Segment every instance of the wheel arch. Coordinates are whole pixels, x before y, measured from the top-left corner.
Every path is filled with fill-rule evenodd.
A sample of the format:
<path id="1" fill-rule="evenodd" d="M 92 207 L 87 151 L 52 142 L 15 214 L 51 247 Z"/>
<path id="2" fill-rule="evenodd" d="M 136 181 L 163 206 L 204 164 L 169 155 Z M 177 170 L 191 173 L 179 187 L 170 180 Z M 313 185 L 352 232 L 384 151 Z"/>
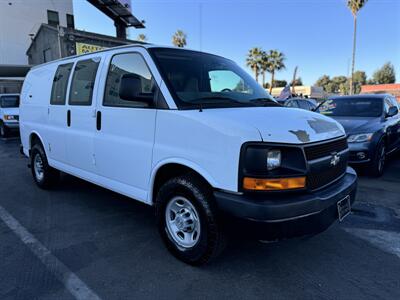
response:
<path id="1" fill-rule="evenodd" d="M 191 162 L 180 160 L 173 160 L 171 159 L 160 163 L 156 165 L 152 172 L 150 185 L 148 202 L 151 204 L 154 204 L 158 189 L 160 188 L 162 184 L 171 178 L 188 173 L 192 173 L 196 175 L 203 180 L 212 188 L 218 187 L 218 185 L 214 178 L 206 171 L 201 168 L 195 164 Z"/>
<path id="2" fill-rule="evenodd" d="M 46 148 L 43 140 L 39 133 L 35 131 L 34 131 L 30 133 L 29 138 L 29 155 L 34 144 L 36 144 L 38 141 L 42 146 L 44 151 L 45 151 L 47 157 L 47 153 Z"/>

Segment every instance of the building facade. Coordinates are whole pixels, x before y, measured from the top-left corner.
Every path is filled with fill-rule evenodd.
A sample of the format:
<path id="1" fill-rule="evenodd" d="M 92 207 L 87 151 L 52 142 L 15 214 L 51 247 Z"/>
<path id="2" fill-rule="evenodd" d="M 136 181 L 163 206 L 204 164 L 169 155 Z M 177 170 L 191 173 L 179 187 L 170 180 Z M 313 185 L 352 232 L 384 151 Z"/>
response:
<path id="1" fill-rule="evenodd" d="M 130 44 L 133 43 L 139 43 L 141 42 L 126 39 L 122 39 L 109 36 L 60 26 L 56 27 L 46 24 L 42 24 L 31 43 L 26 53 L 30 65 L 36 65 L 68 56 L 77 55 L 100 50 L 107 48 Z"/>
<path id="2" fill-rule="evenodd" d="M 30 68 L 26 51 L 30 45 L 42 23 L 46 23 L 55 28 L 59 25 L 72 28 L 74 27 L 74 21 L 72 0 L 0 0 L 0 93 L 17 93 L 21 90 L 22 83 L 26 74 Z"/>
<path id="3" fill-rule="evenodd" d="M 388 84 L 368 85 L 363 85 L 361 88 L 361 93 L 366 94 L 386 94 L 386 93 L 394 95 L 399 103 L 400 103 L 400 83 L 394 83 L 392 84 Z"/>
<path id="4" fill-rule="evenodd" d="M 42 0 L 38 1 L 32 0 L 0 0 L 0 65 L 28 65 L 28 58 L 25 53 L 30 44 L 32 39 L 38 30 L 42 23 L 46 23 L 52 26 L 74 27 L 73 7 L 72 0 Z"/>

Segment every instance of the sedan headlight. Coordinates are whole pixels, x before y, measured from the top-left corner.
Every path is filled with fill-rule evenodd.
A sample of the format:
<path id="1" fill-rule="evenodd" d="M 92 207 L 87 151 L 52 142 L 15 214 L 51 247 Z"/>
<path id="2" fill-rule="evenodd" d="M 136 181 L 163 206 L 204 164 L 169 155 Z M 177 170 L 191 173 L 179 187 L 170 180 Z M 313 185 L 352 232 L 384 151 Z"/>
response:
<path id="1" fill-rule="evenodd" d="M 14 115 L 4 115 L 4 120 L 17 120 L 17 117 Z"/>
<path id="2" fill-rule="evenodd" d="M 374 133 L 361 133 L 363 134 L 358 134 L 350 135 L 347 139 L 348 143 L 356 143 L 367 142 L 371 141 L 373 134 Z"/>

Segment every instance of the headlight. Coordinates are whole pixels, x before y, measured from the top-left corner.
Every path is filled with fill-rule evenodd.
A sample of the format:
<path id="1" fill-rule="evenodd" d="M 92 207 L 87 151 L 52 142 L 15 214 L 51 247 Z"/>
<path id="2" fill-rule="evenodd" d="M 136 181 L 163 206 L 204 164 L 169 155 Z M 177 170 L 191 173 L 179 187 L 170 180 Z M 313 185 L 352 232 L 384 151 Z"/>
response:
<path id="1" fill-rule="evenodd" d="M 4 120 L 16 120 L 17 119 L 16 116 L 12 115 L 4 115 Z"/>
<path id="2" fill-rule="evenodd" d="M 279 150 L 269 150 L 267 153 L 267 168 L 268 170 L 272 170 L 280 167 L 281 165 L 281 151 Z"/>
<path id="3" fill-rule="evenodd" d="M 239 170 L 239 190 L 255 190 L 259 191 L 264 190 L 285 190 L 305 188 L 305 175 L 307 171 L 306 163 L 302 149 L 296 146 L 292 146 L 272 144 L 253 142 L 243 144 L 241 151 L 241 156 Z"/>
<path id="4" fill-rule="evenodd" d="M 350 135 L 347 139 L 348 143 L 354 143 L 367 142 L 371 141 L 373 134 L 374 133 L 362 133 L 364 134 L 360 134 Z"/>

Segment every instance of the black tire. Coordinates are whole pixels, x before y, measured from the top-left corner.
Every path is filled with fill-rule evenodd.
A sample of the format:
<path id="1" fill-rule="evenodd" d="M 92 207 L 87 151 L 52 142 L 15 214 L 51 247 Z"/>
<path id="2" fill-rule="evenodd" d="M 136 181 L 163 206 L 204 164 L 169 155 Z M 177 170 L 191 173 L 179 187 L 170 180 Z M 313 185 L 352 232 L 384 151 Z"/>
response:
<path id="1" fill-rule="evenodd" d="M 2 122 L 0 122 L 0 137 L 3 138 L 7 137 L 9 135 L 8 128 L 4 126 L 4 123 Z"/>
<path id="2" fill-rule="evenodd" d="M 49 166 L 45 152 L 41 144 L 36 143 L 32 148 L 30 156 L 30 160 L 32 175 L 36 183 L 40 188 L 44 189 L 48 189 L 54 186 L 58 181 L 60 177 L 60 172 L 57 170 Z M 36 160 L 40 161 L 42 165 L 41 172 L 42 176 L 38 176 L 38 166 Z"/>
<path id="3" fill-rule="evenodd" d="M 184 262 L 193 265 L 202 265 L 207 263 L 221 253 L 225 247 L 227 239 L 224 231 L 222 230 L 211 188 L 200 178 L 193 174 L 188 174 L 171 179 L 161 186 L 156 197 L 156 213 L 158 230 L 167 248 L 175 257 Z M 175 241 L 168 229 L 166 218 L 166 211 L 168 204 L 176 197 L 185 197 L 195 209 L 198 215 L 200 232 L 195 246 L 183 248 Z"/>
<path id="4" fill-rule="evenodd" d="M 368 167 L 368 172 L 371 176 L 378 177 L 382 176 L 383 175 L 386 161 L 386 149 L 384 141 L 382 140 L 378 145 L 375 154 L 374 158 Z"/>

